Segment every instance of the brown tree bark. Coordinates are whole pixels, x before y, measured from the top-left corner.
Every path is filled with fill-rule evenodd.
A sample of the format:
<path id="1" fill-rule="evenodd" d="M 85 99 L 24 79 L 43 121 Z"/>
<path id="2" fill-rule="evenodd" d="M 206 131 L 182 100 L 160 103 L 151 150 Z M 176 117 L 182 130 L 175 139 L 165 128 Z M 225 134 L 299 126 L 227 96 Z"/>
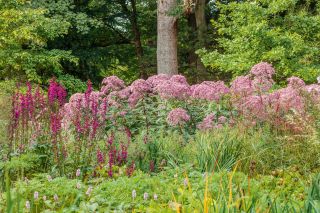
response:
<path id="1" fill-rule="evenodd" d="M 138 24 L 137 17 L 136 0 L 129 0 L 131 1 L 132 11 L 132 15 L 131 19 L 132 29 L 134 36 L 134 42 L 139 65 L 140 73 L 140 77 L 144 79 L 148 78 L 147 77 L 147 74 L 144 66 L 143 59 L 143 54 L 144 56 L 141 40 L 141 36 Z"/>
<path id="2" fill-rule="evenodd" d="M 134 35 L 133 42 L 135 46 L 135 50 L 138 62 L 139 69 L 140 73 L 140 78 L 146 79 L 147 77 L 147 73 L 144 66 L 143 60 L 143 56 L 144 54 L 142 45 L 141 40 L 141 36 L 140 29 L 138 23 L 137 17 L 138 17 L 136 6 L 136 0 L 130 0 L 131 8 L 132 6 L 132 11 L 129 10 L 127 6 L 127 4 L 125 0 L 120 0 L 120 2 L 122 9 L 126 14 L 129 18 L 133 35 Z"/>
<path id="3" fill-rule="evenodd" d="M 157 11 L 157 30 L 158 34 L 157 39 L 157 70 L 158 74 L 164 74 L 173 75 L 178 73 L 178 69 L 177 46 L 177 17 L 168 15 L 169 13 L 177 4 L 176 0 L 158 0 Z"/>
<path id="4" fill-rule="evenodd" d="M 205 47 L 206 43 L 207 31 L 207 26 L 205 14 L 205 10 L 207 2 L 206 0 L 196 0 L 195 10 L 195 14 L 197 31 L 197 49 Z M 198 69 L 199 79 L 201 80 L 205 80 L 208 76 L 208 74 L 205 67 L 201 61 L 202 60 L 198 57 L 197 56 L 196 67 L 197 71 Z"/>

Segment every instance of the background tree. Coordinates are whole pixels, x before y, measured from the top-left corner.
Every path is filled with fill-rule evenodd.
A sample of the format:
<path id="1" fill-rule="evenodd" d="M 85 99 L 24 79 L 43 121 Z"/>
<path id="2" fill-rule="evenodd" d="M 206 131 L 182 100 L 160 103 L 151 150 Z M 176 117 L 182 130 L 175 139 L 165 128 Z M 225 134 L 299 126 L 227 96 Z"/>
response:
<path id="1" fill-rule="evenodd" d="M 93 0 L 85 1 L 63 0 L 33 0 L 19 4 L 16 10 L 25 11 L 41 11 L 41 17 L 46 20 L 46 28 L 51 28 L 62 33 L 42 39 L 41 51 L 51 51 L 52 58 L 39 66 L 35 65 L 36 60 L 22 69 L 22 60 L 13 60 L 9 54 L 3 52 L 3 65 L 1 78 L 10 78 L 17 75 L 22 79 L 45 83 L 50 77 L 55 76 L 71 93 L 83 90 L 86 80 L 90 78 L 97 87 L 103 77 L 110 75 L 117 75 L 129 83 L 140 77 L 145 78 L 157 72 L 157 2 L 152 0 Z M 187 76 L 189 80 L 195 82 L 200 80 L 197 68 L 198 60 L 195 51 L 203 46 L 199 44 L 195 16 L 195 4 L 191 1 L 188 7 L 194 18 L 194 28 L 190 27 L 188 19 L 190 13 L 185 10 L 183 2 L 178 0 L 170 10 L 165 14 L 175 22 L 179 19 L 179 31 L 176 30 L 176 42 L 179 50 L 173 70 L 177 73 L 177 67 L 180 67 L 179 72 Z M 8 34 L 2 36 L 18 42 L 17 38 Z M 206 22 L 211 17 L 208 11 L 208 5 L 206 5 Z M 11 52 L 10 46 L 4 46 L 4 51 Z M 12 65 L 15 69 L 8 68 L 8 58 Z M 6 13 L 0 13 L 1 18 L 6 19 Z M 28 28 L 30 23 L 25 22 L 25 27 Z M 10 23 L 17 22 L 13 18 Z M 19 66 L 20 72 L 16 71 Z M 41 19 L 35 20 L 39 23 Z M 3 5 L 10 5 L 10 2 Z"/>
<path id="2" fill-rule="evenodd" d="M 199 49 L 207 46 L 208 42 L 207 41 L 208 33 L 207 22 L 211 17 L 209 12 L 208 14 L 209 9 L 208 5 L 209 1 L 207 0 L 185 0 L 184 3 L 185 7 L 185 11 L 186 17 L 188 21 L 189 33 L 189 42 L 193 41 L 189 54 L 189 61 L 188 66 L 194 69 L 194 77 L 196 81 L 206 80 L 210 78 L 210 74 L 208 73 L 206 68 L 201 61 L 201 60 L 195 52 Z"/>
<path id="3" fill-rule="evenodd" d="M 38 8 L 32 8 L 32 5 L 27 1 L 0 0 L 0 71 L 0 78 L 12 78 L 18 80 L 30 80 L 39 83 L 44 83 L 47 79 L 47 75 L 62 75 L 64 70 L 60 63 L 63 61 L 68 61 L 73 64 L 77 64 L 77 58 L 71 55 L 71 51 L 68 51 L 60 49 L 52 49 L 48 48 L 47 43 L 59 37 L 66 35 L 70 26 L 70 23 L 64 20 L 46 17 L 46 10 Z"/>
<path id="4" fill-rule="evenodd" d="M 178 66 L 177 45 L 177 29 L 178 31 L 177 24 L 177 17 L 172 13 L 173 9 L 177 6 L 177 0 L 158 0 L 157 32 L 158 32 L 157 39 L 157 70 L 158 74 L 164 74 L 173 75 L 178 73 Z"/>
<path id="5" fill-rule="evenodd" d="M 236 2 L 225 4 L 218 3 L 218 8 L 220 11 L 219 18 L 212 23 L 218 33 L 218 37 L 214 40 L 218 43 L 218 48 L 212 51 L 206 50 L 200 51 L 204 64 L 209 67 L 219 70 L 221 75 L 230 73 L 236 76 L 244 73 L 248 71 L 252 65 L 261 61 L 266 61 L 272 63 L 275 67 L 277 71 L 277 80 L 283 82 L 288 76 L 295 75 L 300 77 L 309 82 L 314 82 L 316 78 L 320 73 L 320 39 L 319 35 L 320 31 L 320 8 L 319 2 L 314 0 L 308 1 L 276 0 L 269 1 L 263 0 L 258 1 Z"/>
<path id="6" fill-rule="evenodd" d="M 191 84 L 205 80 L 229 80 L 234 76 L 244 73 L 254 64 L 263 61 L 271 62 L 278 71 L 276 78 L 280 82 L 290 75 L 297 75 L 311 83 L 319 73 L 319 3 L 315 0 L 304 1 L 300 0 L 255 0 L 165 0 L 88 0 L 84 1 L 66 0 L 57 0 L 7 1 L 1 0 L 0 12 L 0 46 L 0 79 L 13 78 L 19 81 L 28 80 L 44 84 L 54 75 L 71 93 L 84 90 L 86 80 L 91 79 L 96 88 L 103 78 L 110 75 L 117 75 L 128 83 L 138 78 L 145 78 L 156 73 L 181 74 L 185 75 Z M 159 36 L 157 31 L 159 25 Z"/>

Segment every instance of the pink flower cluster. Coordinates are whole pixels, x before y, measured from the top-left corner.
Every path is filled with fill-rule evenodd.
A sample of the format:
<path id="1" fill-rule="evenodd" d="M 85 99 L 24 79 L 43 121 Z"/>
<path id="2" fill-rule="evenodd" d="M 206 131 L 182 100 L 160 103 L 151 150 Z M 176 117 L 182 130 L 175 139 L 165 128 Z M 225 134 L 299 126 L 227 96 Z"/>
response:
<path id="1" fill-rule="evenodd" d="M 268 93 L 274 83 L 271 77 L 275 72 L 271 65 L 264 62 L 261 63 L 256 65 L 250 71 L 250 75 L 237 77 L 231 84 L 231 93 L 234 98 L 233 100 L 233 104 L 242 114 L 248 118 L 255 119 L 262 121 L 280 119 L 285 120 L 284 116 L 291 111 L 301 114 L 305 112 L 305 98 L 303 95 L 304 92 L 311 93 L 311 91 L 317 91 L 319 87 L 318 85 L 312 85 L 306 86 L 304 81 L 297 77 L 292 77 L 288 79 L 288 86 L 284 88 Z"/>
<path id="2" fill-rule="evenodd" d="M 160 75 L 155 75 L 150 77 L 146 80 L 152 87 L 153 88 L 157 87 L 158 85 L 164 81 L 166 81 L 170 80 L 170 77 L 168 75 L 164 74 L 158 74 Z"/>
<path id="3" fill-rule="evenodd" d="M 113 91 L 118 91 L 124 88 L 125 86 L 124 81 L 120 79 L 116 76 L 112 76 L 105 78 L 102 82 L 102 87 L 100 91 L 103 95 L 107 95 L 111 93 Z"/>
<path id="4" fill-rule="evenodd" d="M 122 165 L 126 163 L 127 162 L 127 158 L 128 152 L 127 154 L 128 145 L 126 145 L 122 143 L 120 145 L 120 149 L 117 149 L 117 147 L 115 144 L 115 136 L 113 132 L 112 132 L 108 139 L 107 143 L 108 153 L 108 158 L 109 156 L 108 163 L 108 173 L 109 177 L 112 177 L 113 175 L 113 171 L 112 169 L 114 165 Z M 98 161 L 99 163 L 99 159 L 98 157 Z"/>
<path id="5" fill-rule="evenodd" d="M 233 81 L 232 81 L 230 89 L 232 94 L 235 96 L 240 97 L 252 95 L 254 90 L 253 84 L 251 78 L 250 80 L 250 76 L 246 75 L 248 76 L 239 76 Z"/>
<path id="6" fill-rule="evenodd" d="M 182 101 L 203 100 L 211 102 L 218 102 L 227 95 L 231 95 L 232 107 L 246 117 L 263 121 L 276 116 L 283 116 L 293 110 L 301 114 L 304 109 L 304 100 L 301 90 L 311 93 L 314 100 L 320 96 L 320 86 L 316 85 L 310 85 L 306 86 L 302 79 L 295 77 L 288 78 L 288 87 L 270 92 L 270 90 L 274 84 L 272 77 L 276 72 L 270 63 L 262 62 L 253 66 L 248 75 L 242 76 L 238 76 L 231 84 L 229 89 L 223 81 L 205 81 L 199 84 L 189 85 L 185 77 L 180 75 L 169 76 L 162 74 L 149 77 L 147 80 L 139 79 L 135 81 L 129 86 L 125 86 L 124 82 L 115 76 L 108 77 L 103 80 L 100 92 L 91 92 L 90 96 L 83 94 L 76 94 L 71 97 L 69 103 L 65 105 L 66 118 L 68 114 L 73 115 L 72 109 L 82 107 L 92 99 L 97 100 L 96 109 L 98 117 L 105 115 L 108 107 L 115 107 L 119 109 L 118 116 L 125 117 L 127 110 L 122 107 L 125 102 L 132 108 L 136 107 L 137 103 L 145 97 L 158 95 L 161 99 L 173 99 Z M 174 109 L 168 115 L 167 120 L 170 125 L 174 126 L 189 121 L 190 117 L 184 109 Z M 197 125 L 199 129 L 209 129 L 221 126 L 225 122 L 219 122 L 220 118 L 214 118 L 214 114 L 209 114 L 202 122 Z M 101 122 L 106 119 L 100 119 Z"/>
<path id="7" fill-rule="evenodd" d="M 12 115 L 10 133 L 11 135 L 18 127 L 19 123 L 25 128 L 27 128 L 27 126 L 30 121 L 33 123 L 32 126 L 36 127 L 35 123 L 37 119 L 44 115 L 45 111 L 47 111 L 46 105 L 47 105 L 44 94 L 41 92 L 39 87 L 37 87 L 37 88 L 34 94 L 33 94 L 31 85 L 28 81 L 27 84 L 27 92 L 24 94 L 20 92 L 19 91 L 13 94 L 12 99 Z M 39 130 L 39 128 L 35 131 Z"/>
<path id="8" fill-rule="evenodd" d="M 65 89 L 59 84 L 54 80 L 56 79 L 52 79 L 51 81 L 50 79 L 50 84 L 48 90 L 48 99 L 50 104 L 52 104 L 56 101 L 58 102 L 61 107 L 65 102 L 67 95 L 67 93 Z"/>
<path id="9" fill-rule="evenodd" d="M 287 79 L 288 83 L 288 87 L 291 87 L 296 89 L 303 88 L 305 86 L 305 82 L 301 79 L 298 77 L 292 76 L 294 77 L 291 77 Z"/>
<path id="10" fill-rule="evenodd" d="M 133 107 L 137 104 L 139 100 L 143 98 L 145 94 L 150 92 L 152 91 L 151 86 L 148 82 L 142 79 L 137 79 L 139 80 L 134 81 L 129 88 L 130 88 L 130 92 L 131 92 L 129 96 L 128 97 L 128 102 L 131 107 Z"/>
<path id="11" fill-rule="evenodd" d="M 275 71 L 271 64 L 269 64 L 265 62 L 261 62 L 261 63 L 254 65 L 250 71 L 250 75 L 242 76 L 238 76 L 231 84 L 231 89 L 230 87 L 232 94 L 236 97 L 240 97 L 253 95 L 255 93 L 261 94 L 269 91 L 275 82 L 272 79 L 273 74 L 274 76 Z"/>
<path id="12" fill-rule="evenodd" d="M 100 92 L 92 91 L 92 86 L 90 80 L 88 83 L 86 92 L 84 94 L 80 93 L 77 93 L 71 96 L 69 102 L 64 105 L 63 112 L 64 115 L 63 122 L 64 129 L 67 130 L 72 123 L 75 128 L 79 136 L 80 135 L 86 135 L 93 139 L 96 135 L 99 127 L 102 125 L 106 118 L 107 106 L 107 100 L 102 96 Z"/>
<path id="13" fill-rule="evenodd" d="M 224 116 L 220 116 L 216 122 L 216 115 L 214 113 L 210 113 L 204 118 L 202 122 L 200 122 L 197 126 L 198 129 L 204 131 L 216 128 L 217 129 L 222 128 L 224 123 L 225 125 L 227 122 L 227 118 Z"/>
<path id="14" fill-rule="evenodd" d="M 188 122 L 190 119 L 190 117 L 185 109 L 179 108 L 175 108 L 177 109 L 173 109 L 168 115 L 167 120 L 170 125 L 175 126 L 183 124 L 186 122 Z"/>
<path id="15" fill-rule="evenodd" d="M 178 99 L 182 100 L 187 98 L 189 97 L 191 92 L 190 87 L 187 82 L 184 76 L 178 75 L 173 75 L 169 80 L 165 80 L 159 81 L 155 88 L 154 87 L 154 92 L 160 95 L 161 98 L 168 99 Z"/>
<path id="16" fill-rule="evenodd" d="M 211 113 L 205 117 L 202 122 L 197 125 L 197 128 L 201 130 L 208 130 L 213 128 L 214 126 L 214 121 L 216 118 L 215 114 L 213 113 Z"/>
<path id="17" fill-rule="evenodd" d="M 262 62 L 253 66 L 251 70 L 250 69 L 250 74 L 251 74 L 257 77 L 272 78 L 272 77 L 275 73 L 275 69 L 272 66 L 272 65 L 266 62 Z"/>
<path id="18" fill-rule="evenodd" d="M 184 76 L 178 75 L 169 76 L 164 74 L 159 74 L 148 78 L 147 80 L 139 79 L 135 81 L 129 86 L 126 87 L 122 80 L 115 76 L 105 78 L 102 82 L 102 89 L 96 94 L 100 99 L 105 99 L 109 106 L 112 106 L 117 108 L 121 108 L 121 102 L 126 101 L 132 109 L 135 107 L 139 101 L 143 99 L 147 95 L 152 95 L 150 96 L 159 95 L 163 99 L 172 99 L 185 100 L 190 98 L 197 99 L 202 99 L 210 101 L 218 101 L 224 95 L 229 93 L 229 88 L 221 81 L 215 82 L 211 81 L 207 81 L 197 85 L 190 86 Z M 74 99 L 79 98 L 80 93 L 71 97 L 70 103 L 74 102 Z"/>
<path id="19" fill-rule="evenodd" d="M 213 82 L 215 81 L 206 81 L 199 84 L 194 85 L 190 86 L 187 82 L 186 78 L 181 75 L 174 75 L 171 77 L 162 74 L 160 75 L 152 76 L 147 80 L 151 85 L 153 89 L 153 94 L 159 94 L 160 97 L 164 99 L 172 99 L 185 100 L 191 97 L 194 99 L 202 99 L 210 101 L 219 101 L 222 96 L 229 93 L 229 88 L 221 81 Z"/>
<path id="20" fill-rule="evenodd" d="M 191 86 L 191 96 L 196 99 L 202 99 L 210 101 L 218 101 L 225 95 L 229 93 L 229 88 L 223 83 L 225 82 L 219 81 L 215 82 L 211 81 L 205 81 L 200 84 L 198 84 Z"/>
<path id="21" fill-rule="evenodd" d="M 59 153 L 67 154 L 61 145 L 61 150 L 58 151 L 57 138 L 61 131 L 61 123 L 62 115 L 60 111 L 62 105 L 64 104 L 67 93 L 65 89 L 53 79 L 52 79 L 49 86 L 47 96 L 41 91 L 39 85 L 34 92 L 30 83 L 26 82 L 27 90 L 25 94 L 19 91 L 13 94 L 12 105 L 12 117 L 10 127 L 10 139 L 19 143 L 14 146 L 23 152 L 25 147 L 39 143 L 41 139 L 45 138 L 46 141 L 52 141 L 52 148 L 56 158 Z M 28 140 L 18 140 L 19 137 L 24 137 Z"/>

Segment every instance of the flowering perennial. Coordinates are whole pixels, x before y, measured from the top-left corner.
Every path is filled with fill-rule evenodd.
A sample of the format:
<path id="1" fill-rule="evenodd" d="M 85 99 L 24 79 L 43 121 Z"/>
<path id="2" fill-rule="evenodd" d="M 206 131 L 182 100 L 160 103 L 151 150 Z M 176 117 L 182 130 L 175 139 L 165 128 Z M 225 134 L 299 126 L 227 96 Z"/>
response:
<path id="1" fill-rule="evenodd" d="M 251 68 L 250 73 L 251 74 L 258 77 L 271 78 L 275 74 L 275 70 L 272 66 L 272 65 L 266 62 L 262 62 L 255 65 Z"/>
<path id="2" fill-rule="evenodd" d="M 264 61 L 252 67 L 248 75 L 239 76 L 232 81 L 229 88 L 223 81 L 206 81 L 190 86 L 183 75 L 175 75 L 171 77 L 162 74 L 149 77 L 147 80 L 139 79 L 128 86 L 116 76 L 107 77 L 102 82 L 102 88 L 95 92 L 89 80 L 85 93 L 75 93 L 66 101 L 67 93 L 63 87 L 53 79 L 50 84 L 46 95 L 39 87 L 33 89 L 31 84 L 27 83 L 25 92 L 16 92 L 12 97 L 12 110 L 10 128 L 10 139 L 14 142 L 11 148 L 13 152 L 21 153 L 37 144 L 44 143 L 49 143 L 55 160 L 61 169 L 66 158 L 71 158 L 77 166 L 76 168 L 93 164 L 98 168 L 105 170 L 106 175 L 113 177 L 116 166 L 127 164 L 126 171 L 127 175 L 131 176 L 135 168 L 134 161 L 128 162 L 128 149 L 131 141 L 140 129 L 144 129 L 143 140 L 147 143 L 150 137 L 149 129 L 157 130 L 163 128 L 167 129 L 178 126 L 183 134 L 186 130 L 194 134 L 195 127 L 200 130 L 205 131 L 229 125 L 233 125 L 241 119 L 252 125 L 262 122 L 268 122 L 272 126 L 283 125 L 288 126 L 288 115 L 298 115 L 308 117 L 306 108 L 309 100 L 313 103 L 320 103 L 320 84 L 306 85 L 304 81 L 297 77 L 288 78 L 288 86 L 282 89 L 272 90 L 274 83 L 272 77 L 275 71 L 271 65 Z M 149 166 L 151 172 L 156 170 L 157 162 L 150 159 Z M 118 131 L 124 134 L 125 139 L 117 139 Z M 76 176 L 80 177 L 80 169 L 77 169 Z M 66 141 L 73 141 L 71 147 Z M 85 177 L 85 169 L 81 175 Z M 68 140 L 69 135 L 74 140 Z"/>
<path id="3" fill-rule="evenodd" d="M 173 109 L 168 115 L 167 120 L 170 125 L 175 126 L 183 124 L 186 122 L 188 122 L 190 120 L 190 116 L 188 115 L 187 111 L 181 108 L 176 108 L 178 109 Z"/>

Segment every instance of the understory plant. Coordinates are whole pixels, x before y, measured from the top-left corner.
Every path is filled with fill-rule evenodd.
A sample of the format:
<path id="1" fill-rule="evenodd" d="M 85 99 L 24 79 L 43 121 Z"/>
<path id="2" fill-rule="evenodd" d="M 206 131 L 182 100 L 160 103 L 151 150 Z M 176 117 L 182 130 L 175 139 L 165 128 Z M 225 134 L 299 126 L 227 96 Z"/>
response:
<path id="1" fill-rule="evenodd" d="M 258 212 L 263 209 L 272 212 L 290 212 L 294 211 L 303 212 L 313 212 L 317 209 L 319 181 L 317 176 L 310 186 L 308 182 L 310 179 L 296 172 L 291 171 L 285 172 L 281 175 L 259 176 L 249 179 L 246 174 L 235 171 L 214 173 L 194 171 L 191 165 L 184 165 L 173 169 L 166 169 L 156 175 L 150 175 L 136 170 L 131 178 L 124 175 L 112 181 L 106 181 L 102 178 L 89 181 L 83 181 L 77 177 L 72 178 L 60 177 L 52 177 L 47 174 L 36 175 L 32 180 L 22 180 L 15 183 L 13 188 L 9 190 L 9 194 L 1 194 L 0 207 L 1 212 L 7 207 L 12 211 L 22 210 L 27 212 L 44 211 L 58 211 L 97 212 L 115 211 L 124 212 L 131 211 L 156 212 L 160 211 L 173 212 L 188 212 L 192 211 L 201 212 L 236 212 L 243 211 Z"/>
<path id="2" fill-rule="evenodd" d="M 316 150 L 318 134 L 320 93 L 320 84 L 307 85 L 298 77 L 290 77 L 286 88 L 277 89 L 272 78 L 275 72 L 271 64 L 262 62 L 252 67 L 246 76 L 239 76 L 228 86 L 222 81 L 205 81 L 199 84 L 189 85 L 184 76 L 179 75 L 169 76 L 162 74 L 150 77 L 146 80 L 138 79 L 128 86 L 116 76 L 105 77 L 99 91 L 94 91 L 89 80 L 85 93 L 78 93 L 71 95 L 69 101 L 66 101 L 67 94 L 64 88 L 53 79 L 50 83 L 47 94 L 37 86 L 35 90 L 28 82 L 25 92 L 17 89 L 12 98 L 12 109 L 7 159 L 29 152 L 33 152 L 41 156 L 41 171 L 50 171 L 73 176 L 76 169 L 83 170 L 83 178 L 100 176 L 112 178 L 119 167 L 125 166 L 129 177 L 136 168 L 151 172 L 161 171 L 166 165 L 175 166 L 184 163 L 191 163 L 200 171 L 211 171 L 232 170 L 237 163 L 242 170 L 248 172 L 250 165 L 258 168 L 260 172 L 289 166 L 303 162 L 304 171 L 316 169 L 320 160 L 313 160 L 319 155 L 315 153 L 309 158 L 305 158 L 302 152 Z M 258 141 L 249 140 L 252 134 Z M 170 138 L 171 144 L 165 141 Z"/>

